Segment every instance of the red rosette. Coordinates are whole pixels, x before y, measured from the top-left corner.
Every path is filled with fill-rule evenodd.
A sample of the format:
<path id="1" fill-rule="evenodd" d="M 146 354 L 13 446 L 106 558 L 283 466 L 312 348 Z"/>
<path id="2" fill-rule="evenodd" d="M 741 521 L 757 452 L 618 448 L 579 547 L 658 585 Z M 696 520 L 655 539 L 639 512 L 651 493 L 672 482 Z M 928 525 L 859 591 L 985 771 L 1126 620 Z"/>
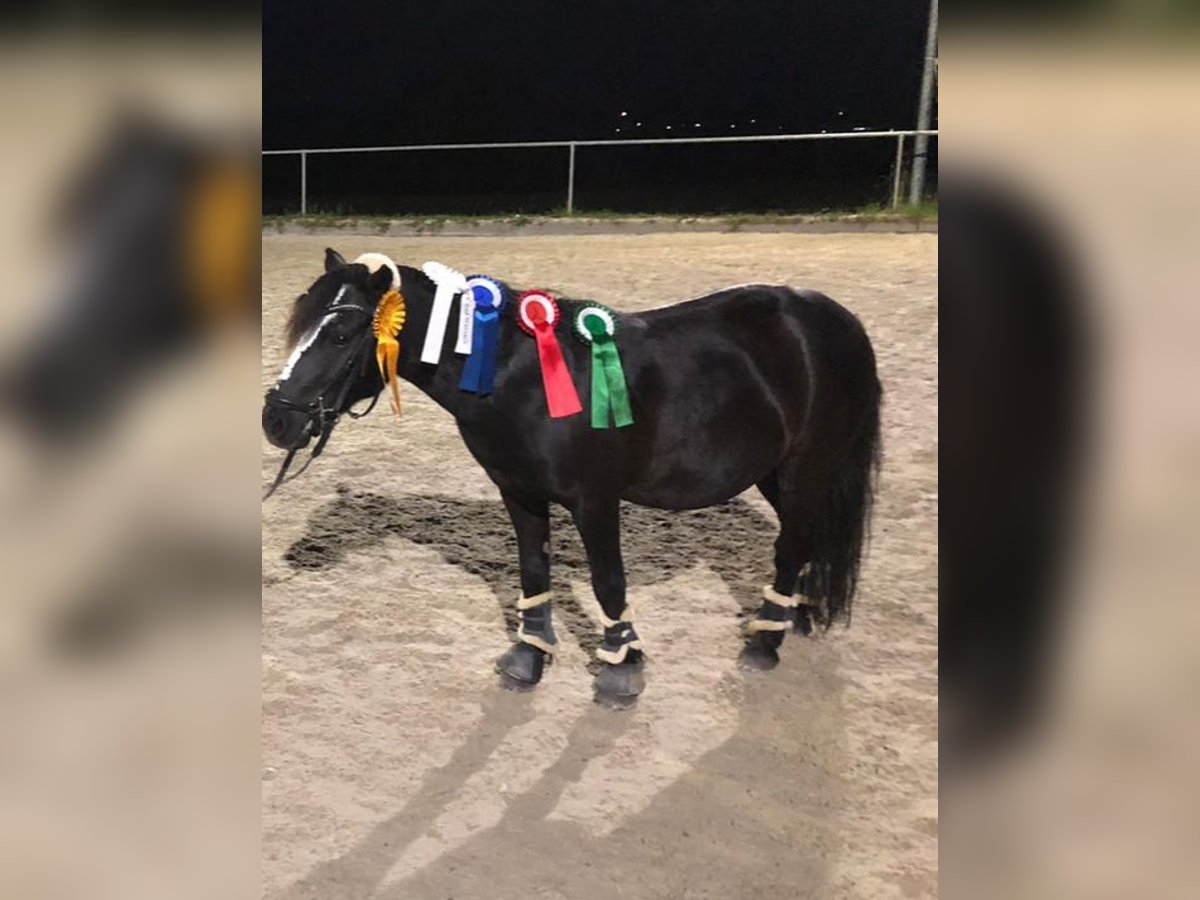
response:
<path id="1" fill-rule="evenodd" d="M 582 412 L 582 406 L 554 329 L 562 318 L 559 308 L 553 297 L 543 291 L 527 291 L 518 297 L 517 316 L 519 327 L 536 339 L 550 418 L 565 418 Z"/>
<path id="2" fill-rule="evenodd" d="M 532 336 L 536 336 L 537 325 L 545 323 L 552 329 L 556 328 L 561 316 L 560 310 L 555 299 L 547 293 L 535 290 L 522 293 L 518 299 L 518 322 L 521 328 Z"/>

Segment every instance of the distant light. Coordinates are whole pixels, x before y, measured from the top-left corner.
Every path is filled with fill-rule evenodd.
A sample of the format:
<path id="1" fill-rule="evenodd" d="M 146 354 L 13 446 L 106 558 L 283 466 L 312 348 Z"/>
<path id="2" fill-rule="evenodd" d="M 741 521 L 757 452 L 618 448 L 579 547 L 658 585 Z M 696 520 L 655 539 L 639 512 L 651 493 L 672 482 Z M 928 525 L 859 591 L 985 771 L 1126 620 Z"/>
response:
<path id="1" fill-rule="evenodd" d="M 622 111 L 620 114 L 621 117 L 625 117 L 629 114 L 625 111 Z"/>
<path id="2" fill-rule="evenodd" d="M 751 124 L 755 124 L 757 120 L 754 118 L 753 118 L 750 120 Z"/>
<path id="3" fill-rule="evenodd" d="M 642 125 L 642 123 L 641 122 L 637 122 L 635 123 L 636 127 L 641 127 Z"/>
<path id="4" fill-rule="evenodd" d="M 667 125 L 666 128 L 666 130 L 671 130 L 672 126 L 671 125 Z"/>
<path id="5" fill-rule="evenodd" d="M 844 116 L 844 112 L 843 110 L 839 110 L 837 114 L 839 117 Z"/>
<path id="6" fill-rule="evenodd" d="M 731 123 L 729 127 L 732 129 L 736 129 L 736 125 Z"/>
<path id="7" fill-rule="evenodd" d="M 616 128 L 615 131 L 616 133 L 620 133 L 621 131 L 621 129 L 620 128 Z"/>
<path id="8" fill-rule="evenodd" d="M 701 127 L 701 123 L 697 122 L 698 123 L 694 123 L 694 127 L 698 127 L 697 128 Z"/>

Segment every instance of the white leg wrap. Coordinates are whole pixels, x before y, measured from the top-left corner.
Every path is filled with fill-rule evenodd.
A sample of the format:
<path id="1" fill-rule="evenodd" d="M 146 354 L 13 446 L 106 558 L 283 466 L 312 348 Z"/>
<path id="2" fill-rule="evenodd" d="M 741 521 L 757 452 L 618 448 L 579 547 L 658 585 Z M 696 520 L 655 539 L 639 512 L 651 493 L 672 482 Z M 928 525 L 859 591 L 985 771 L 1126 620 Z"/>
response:
<path id="1" fill-rule="evenodd" d="M 555 653 L 557 641 L 548 640 L 545 636 L 527 632 L 525 628 L 524 612 L 550 603 L 552 598 L 552 593 L 548 591 L 531 597 L 522 596 L 518 598 L 517 605 L 520 623 L 517 634 L 518 641 L 532 646 L 549 654 Z M 548 636 L 554 637 L 553 629 L 549 619 L 550 611 L 547 609 L 546 627 Z"/>
<path id="2" fill-rule="evenodd" d="M 791 626 L 791 622 L 787 621 L 779 621 L 759 619 L 756 618 L 746 621 L 743 627 L 746 634 L 751 635 L 761 632 L 786 632 Z"/>
<path id="3" fill-rule="evenodd" d="M 630 648 L 640 650 L 642 646 L 640 640 L 636 640 L 630 643 L 622 645 L 615 651 L 607 650 L 602 647 L 596 649 L 596 657 L 603 662 L 616 665 L 623 663 L 627 656 Z"/>
<path id="4" fill-rule="evenodd" d="M 552 592 L 548 591 L 531 597 L 520 596 L 517 601 L 517 610 L 523 610 L 531 609 L 544 604 L 550 602 L 552 598 Z"/>
<path id="5" fill-rule="evenodd" d="M 762 632 L 785 632 L 792 627 L 791 619 L 779 620 L 762 617 L 762 610 L 760 610 L 758 616 L 745 622 L 743 628 L 745 635 L 752 635 Z M 763 595 L 764 601 L 786 609 L 795 609 L 798 602 L 795 597 L 785 596 L 775 591 L 770 584 L 763 587 Z"/>
<path id="6" fill-rule="evenodd" d="M 540 636 L 526 633 L 523 622 L 519 627 L 517 634 L 518 641 L 535 647 L 547 653 L 552 654 L 556 653 L 556 645 L 552 644 L 545 640 Z"/>
<path id="7" fill-rule="evenodd" d="M 596 658 L 608 664 L 617 665 L 624 663 L 631 649 L 641 650 L 642 646 L 632 622 L 633 616 L 632 606 L 627 604 L 619 620 L 612 620 L 602 610 L 600 616 L 606 632 L 605 643 L 596 649 Z M 619 630 L 615 636 L 608 634 L 619 626 L 626 626 Z M 625 640 L 632 636 L 633 640 Z M 617 641 L 626 641 L 618 644 Z"/>
<path id="8" fill-rule="evenodd" d="M 614 620 L 608 617 L 601 608 L 599 615 L 600 621 L 605 628 L 610 628 L 616 625 L 620 622 L 631 622 L 634 618 L 634 611 L 631 603 L 627 603 L 623 611 L 619 620 Z"/>
<path id="9" fill-rule="evenodd" d="M 797 599 L 793 596 L 785 596 L 775 591 L 771 585 L 765 585 L 763 589 L 763 598 L 768 601 L 787 608 L 795 608 L 798 604 Z"/>

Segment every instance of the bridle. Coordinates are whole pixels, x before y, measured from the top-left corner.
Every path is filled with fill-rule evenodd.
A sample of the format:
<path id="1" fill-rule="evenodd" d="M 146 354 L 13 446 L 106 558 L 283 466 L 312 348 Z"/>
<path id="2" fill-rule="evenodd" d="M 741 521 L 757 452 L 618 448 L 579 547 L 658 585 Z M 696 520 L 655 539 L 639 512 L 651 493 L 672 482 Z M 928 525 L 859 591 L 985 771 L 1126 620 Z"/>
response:
<path id="1" fill-rule="evenodd" d="M 317 435 L 317 442 L 303 466 L 289 478 L 285 477 L 299 449 L 295 447 L 289 450 L 272 484 L 263 496 L 264 501 L 272 495 L 278 487 L 302 475 L 314 459 L 321 455 L 340 417 L 344 413 L 355 419 L 361 418 L 372 411 L 380 393 L 375 394 L 366 408 L 359 413 L 345 407 L 346 401 L 357 374 L 366 374 L 370 358 L 366 351 L 374 332 L 368 327 L 359 338 L 354 350 L 331 380 L 328 388 L 311 403 L 301 404 L 281 396 L 278 384 L 267 392 L 264 399 L 266 405 L 274 408 L 304 413 L 309 419 L 307 426 L 310 435 Z M 331 305 L 325 311 L 326 315 L 344 311 L 358 312 L 371 319 L 375 313 L 362 306 L 345 303 Z M 334 403 L 327 405 L 324 400 L 329 393 L 335 396 Z M 358 364 L 362 369 L 356 371 Z"/>

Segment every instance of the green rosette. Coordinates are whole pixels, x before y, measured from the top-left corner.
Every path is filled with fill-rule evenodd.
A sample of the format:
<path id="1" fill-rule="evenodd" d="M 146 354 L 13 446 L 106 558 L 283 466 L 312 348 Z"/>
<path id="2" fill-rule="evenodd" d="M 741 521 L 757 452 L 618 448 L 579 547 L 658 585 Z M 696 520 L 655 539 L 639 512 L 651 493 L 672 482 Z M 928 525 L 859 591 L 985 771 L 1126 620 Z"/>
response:
<path id="1" fill-rule="evenodd" d="M 606 429 L 613 425 L 618 428 L 630 425 L 634 422 L 627 384 L 616 342 L 617 320 L 611 310 L 599 304 L 591 303 L 578 310 L 573 319 L 572 330 L 576 337 L 592 347 L 592 383 L 591 424 L 594 429 Z"/>

